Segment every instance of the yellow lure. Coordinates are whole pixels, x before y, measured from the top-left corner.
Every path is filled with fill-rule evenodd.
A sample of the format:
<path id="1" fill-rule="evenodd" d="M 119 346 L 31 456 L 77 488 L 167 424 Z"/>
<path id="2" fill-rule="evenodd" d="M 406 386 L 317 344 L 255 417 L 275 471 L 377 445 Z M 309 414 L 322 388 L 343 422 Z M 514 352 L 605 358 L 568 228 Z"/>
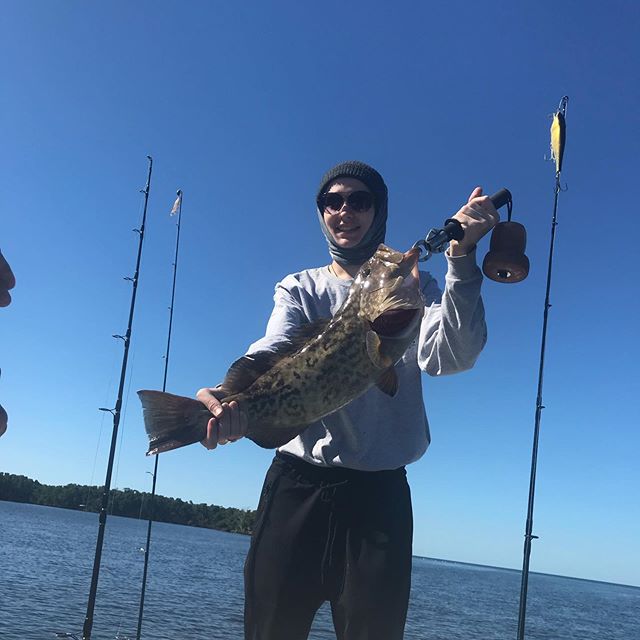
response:
<path id="1" fill-rule="evenodd" d="M 550 143 L 552 158 L 555 162 L 556 166 L 556 173 L 560 172 L 562 168 L 562 162 L 566 136 L 566 127 L 564 115 L 560 110 L 554 115 L 550 130 L 551 144 Z"/>

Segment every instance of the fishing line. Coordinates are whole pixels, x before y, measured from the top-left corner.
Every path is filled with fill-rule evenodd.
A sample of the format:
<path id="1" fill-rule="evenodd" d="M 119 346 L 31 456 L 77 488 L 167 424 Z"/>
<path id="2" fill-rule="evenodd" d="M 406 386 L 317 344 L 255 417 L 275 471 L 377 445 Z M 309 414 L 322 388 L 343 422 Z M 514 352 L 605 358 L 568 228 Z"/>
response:
<path id="1" fill-rule="evenodd" d="M 125 615 L 125 611 L 128 611 L 134 603 L 133 597 L 129 596 L 128 598 L 125 598 L 120 607 L 121 611 L 117 624 L 117 631 L 114 640 L 131 640 L 130 636 L 126 635 L 120 635 Z M 114 581 L 119 582 L 122 580 L 119 572 L 105 564 L 101 567 Z M 76 640 L 81 640 L 76 636 L 60 636 L 63 637 L 72 637 Z"/>
<path id="2" fill-rule="evenodd" d="M 146 496 L 146 492 L 141 492 L 141 496 L 140 507 L 138 516 L 138 520 L 142 520 L 142 514 L 145 502 Z"/>
<path id="3" fill-rule="evenodd" d="M 565 119 L 568 101 L 568 97 L 564 96 L 561 100 L 553 119 L 550 131 L 552 158 L 555 162 L 555 179 L 554 200 L 551 229 L 545 295 L 536 402 L 527 512 L 526 521 L 518 621 L 517 640 L 524 640 L 525 630 L 529 569 L 532 541 L 538 538 L 533 532 L 533 520 L 538 449 L 542 410 L 546 408 L 543 404 L 543 380 L 548 320 L 548 312 L 551 307 L 550 300 L 553 261 L 557 220 L 558 195 L 562 191 L 560 181 L 566 136 L 566 124 Z"/>
<path id="4" fill-rule="evenodd" d="M 163 391 L 165 391 L 168 373 L 175 301 L 181 225 L 181 217 L 183 197 L 183 191 L 179 188 L 176 193 L 177 197 L 172 207 L 170 215 L 177 214 L 175 251 L 172 265 L 173 269 L 171 300 L 169 308 L 169 318 L 167 334 L 167 340 L 164 359 Z M 157 479 L 158 473 L 159 455 L 156 455 L 154 465 L 154 470 L 152 474 L 152 489 L 150 497 L 146 543 L 144 547 L 144 561 L 136 638 L 136 640 L 141 639 L 143 617 L 150 551 L 152 525 L 153 521 Z"/>
<path id="5" fill-rule="evenodd" d="M 85 512 L 90 500 L 94 484 L 95 475 L 97 464 L 97 458 L 99 451 L 104 427 L 104 423 L 106 412 L 102 412 L 99 429 L 98 438 L 95 450 L 93 464 L 92 466 L 90 480 L 88 484 L 87 496 L 85 500 Z M 112 350 L 112 357 L 110 369 L 111 374 L 109 378 L 104 396 L 103 405 L 108 404 L 115 376 L 115 369 L 116 363 L 117 351 L 114 347 Z M 139 205 L 137 213 L 139 218 L 143 215 L 145 204 L 143 199 Z M 122 317 L 119 326 L 124 326 L 126 322 L 126 311 L 122 310 Z M 130 280 L 128 277 L 123 279 Z"/>
<path id="6" fill-rule="evenodd" d="M 119 471 L 120 458 L 124 440 L 125 433 L 126 417 L 134 368 L 136 353 L 136 348 L 131 348 L 131 362 L 128 368 L 127 374 L 129 377 L 128 388 L 125 396 L 124 405 L 119 432 L 119 440 L 117 444 L 117 451 L 113 484 L 117 487 Z M 109 514 L 113 515 L 114 506 L 117 496 L 110 496 Z M 138 213 L 141 214 L 144 208 L 144 202 L 141 202 Z M 131 278 L 124 277 L 125 280 L 131 280 Z"/>
<path id="7" fill-rule="evenodd" d="M 105 412 L 101 412 L 101 417 L 98 436 L 91 473 L 90 480 L 88 484 L 87 495 L 85 502 L 85 511 L 86 511 L 91 497 L 97 463 L 97 458 L 101 442 L 106 414 Z M 110 369 L 111 373 L 110 378 L 109 378 L 104 396 L 103 404 L 107 404 L 110 396 L 115 376 L 116 350 L 112 348 L 112 360 Z"/>
<path id="8" fill-rule="evenodd" d="M 129 381 L 122 414 L 121 428 L 119 436 L 119 443 L 117 446 L 117 450 L 115 470 L 113 484 L 117 487 L 120 459 L 121 454 L 124 442 L 125 434 L 126 417 L 133 375 L 136 353 L 135 347 L 132 351 L 131 362 L 129 370 Z M 111 505 L 111 515 L 113 512 L 113 502 L 115 502 L 115 495 Z"/>
<path id="9" fill-rule="evenodd" d="M 147 156 L 149 163 L 146 184 L 141 191 L 144 195 L 144 208 L 140 227 L 133 230 L 138 234 L 138 248 L 134 276 L 125 278 L 130 281 L 132 285 L 127 327 L 125 335 L 115 335 L 116 338 L 122 339 L 124 347 L 118 393 L 114 409 L 102 408 L 102 410 L 110 412 L 113 416 L 113 425 L 109 456 L 99 515 L 99 526 L 86 614 L 82 634 L 83 640 L 90 640 L 93 626 L 95 605 L 104 539 L 114 463 L 121 413 L 123 396 L 126 379 L 129 353 L 142 254 L 145 226 L 147 214 L 153 162 L 151 157 Z"/>

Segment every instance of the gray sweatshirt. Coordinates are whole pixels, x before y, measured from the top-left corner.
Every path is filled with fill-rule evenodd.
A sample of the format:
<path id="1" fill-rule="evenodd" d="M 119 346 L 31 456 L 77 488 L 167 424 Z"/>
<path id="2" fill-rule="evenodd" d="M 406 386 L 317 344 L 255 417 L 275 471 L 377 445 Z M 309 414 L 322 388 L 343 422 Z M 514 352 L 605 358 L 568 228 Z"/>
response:
<path id="1" fill-rule="evenodd" d="M 392 398 L 382 392 L 375 386 L 340 410 L 311 425 L 301 434 L 278 450 L 299 457 L 312 464 L 324 466 L 340 466 L 367 471 L 394 469 L 415 461 L 423 455 L 430 442 L 429 427 L 423 403 L 420 370 L 434 376 L 456 373 L 472 367 L 486 341 L 484 310 L 480 294 L 482 275 L 475 262 L 475 251 L 467 256 L 447 258 L 448 266 L 443 293 L 434 278 L 427 272 L 420 272 L 420 280 L 426 304 L 418 338 L 413 343 L 396 366 L 399 385 L 397 394 Z M 248 353 L 269 350 L 292 334 L 302 324 L 332 317 L 345 300 L 352 281 L 336 278 L 326 266 L 288 275 L 275 286 L 274 306 L 264 337 L 250 346 Z"/>

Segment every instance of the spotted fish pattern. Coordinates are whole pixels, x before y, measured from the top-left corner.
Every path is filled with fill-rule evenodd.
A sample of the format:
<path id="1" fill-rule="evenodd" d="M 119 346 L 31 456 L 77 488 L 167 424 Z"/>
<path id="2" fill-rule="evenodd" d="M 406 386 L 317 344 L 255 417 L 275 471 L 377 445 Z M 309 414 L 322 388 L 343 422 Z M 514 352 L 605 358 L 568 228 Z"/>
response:
<path id="1" fill-rule="evenodd" d="M 417 263 L 418 252 L 414 248 L 403 254 L 381 244 L 374 255 L 358 271 L 344 303 L 332 319 L 304 325 L 294 337 L 276 348 L 275 352 L 263 352 L 242 357 L 231 366 L 220 388 L 225 403 L 236 400 L 247 417 L 248 427 L 247 437 L 262 447 L 273 448 L 283 445 L 301 432 L 310 424 L 343 407 L 374 385 L 390 395 L 396 394 L 398 384 L 394 367 L 418 333 L 425 303 L 420 290 Z M 148 456 L 203 440 L 211 414 L 199 401 L 157 391 L 138 391 L 143 406 L 145 426 L 150 443 Z"/>

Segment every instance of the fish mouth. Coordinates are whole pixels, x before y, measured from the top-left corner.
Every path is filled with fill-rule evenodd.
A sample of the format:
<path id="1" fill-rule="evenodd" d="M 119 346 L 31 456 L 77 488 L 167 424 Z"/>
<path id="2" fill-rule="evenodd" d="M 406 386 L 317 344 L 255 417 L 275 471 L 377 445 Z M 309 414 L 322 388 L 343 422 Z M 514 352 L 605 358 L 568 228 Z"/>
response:
<path id="1" fill-rule="evenodd" d="M 402 264 L 404 268 L 407 275 L 411 273 L 414 277 L 418 277 L 419 272 L 418 269 L 418 260 L 420 255 L 420 251 L 417 247 L 413 247 L 403 254 Z"/>
<path id="2" fill-rule="evenodd" d="M 403 254 L 397 253 L 400 258 L 396 272 L 396 277 L 390 286 L 390 290 L 394 292 L 402 291 L 405 296 L 408 290 L 419 290 L 420 279 L 418 263 L 419 251 L 417 248 L 413 248 Z"/>
<path id="3" fill-rule="evenodd" d="M 385 337 L 396 337 L 404 333 L 407 329 L 413 325 L 419 310 L 415 308 L 409 308 L 405 309 L 392 309 L 385 312 L 376 318 L 372 323 L 372 329 L 379 335 Z"/>
<path id="4" fill-rule="evenodd" d="M 372 322 L 372 329 L 379 335 L 383 337 L 398 337 L 414 327 L 417 320 L 416 316 L 422 312 L 423 302 L 419 284 L 420 284 L 418 265 L 419 250 L 413 248 L 403 254 L 398 253 L 398 275 L 389 287 L 383 310 Z"/>

